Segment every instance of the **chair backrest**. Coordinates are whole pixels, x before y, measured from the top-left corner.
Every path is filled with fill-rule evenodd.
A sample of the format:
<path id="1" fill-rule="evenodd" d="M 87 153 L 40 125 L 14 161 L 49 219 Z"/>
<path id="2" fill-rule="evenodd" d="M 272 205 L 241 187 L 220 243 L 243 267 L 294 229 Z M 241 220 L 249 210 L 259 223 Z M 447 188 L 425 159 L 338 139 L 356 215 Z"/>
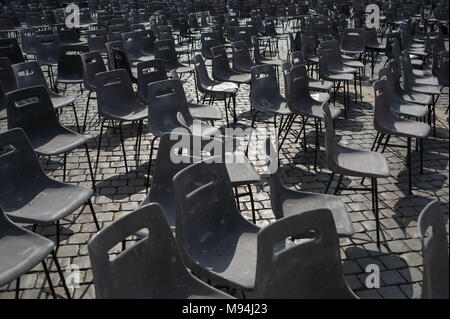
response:
<path id="1" fill-rule="evenodd" d="M 8 118 L 8 129 L 11 129 L 19 127 L 24 130 L 28 137 L 33 137 L 44 136 L 48 132 L 54 131 L 55 127 L 60 127 L 60 124 L 55 113 L 53 105 L 47 88 L 41 85 L 15 90 L 5 95 Z"/>
<path id="2" fill-rule="evenodd" d="M 95 91 L 96 89 L 95 75 L 98 73 L 105 72 L 107 71 L 106 66 L 101 55 L 99 51 L 93 51 L 85 53 L 80 55 L 81 60 L 82 64 L 84 86 L 86 90 Z"/>
<path id="3" fill-rule="evenodd" d="M 100 30 L 92 30 L 87 32 L 87 37 L 89 49 L 91 51 L 97 51 L 104 54 L 107 53 L 106 49 L 105 44 L 107 41 L 107 35 L 106 30 L 98 29 Z"/>
<path id="4" fill-rule="evenodd" d="M 302 54 L 301 51 L 293 51 L 291 55 L 291 61 L 290 61 L 293 67 L 294 66 L 304 64 L 305 62 Z"/>
<path id="5" fill-rule="evenodd" d="M 47 34 L 45 35 L 40 35 L 36 36 L 37 50 L 37 54 L 36 59 L 40 64 L 44 64 L 48 62 L 52 62 L 57 63 L 59 48 L 60 44 L 59 39 L 55 34 Z"/>
<path id="6" fill-rule="evenodd" d="M 122 42 L 124 50 L 127 54 L 129 56 L 136 57 L 140 57 L 138 56 L 142 55 L 139 45 L 140 44 L 139 37 L 139 32 L 135 31 L 130 31 L 132 32 L 128 32 L 122 33 Z"/>
<path id="7" fill-rule="evenodd" d="M 58 58 L 58 75 L 64 76 L 65 75 L 69 76 L 72 78 L 82 80 L 83 78 L 83 69 L 80 54 L 89 52 L 89 47 L 86 45 L 62 45 L 59 47 Z"/>
<path id="8" fill-rule="evenodd" d="M 338 237 L 333 216 L 329 209 L 320 209 L 283 218 L 263 228 L 258 235 L 257 265 L 254 291 L 256 298 L 294 298 L 298 299 L 307 298 L 328 299 L 357 298 L 345 281 L 342 267 Z M 288 238 L 303 238 L 304 242 L 289 246 L 281 251 L 274 252 L 275 245 Z"/>
<path id="9" fill-rule="evenodd" d="M 0 57 L 0 85 L 1 85 L 4 92 L 5 93 L 15 90 L 18 87 L 17 82 L 15 78 L 13 69 L 10 61 L 9 58 L 5 57 Z"/>
<path id="10" fill-rule="evenodd" d="M 35 61 L 31 61 L 29 62 L 19 63 L 12 66 L 12 68 L 16 83 L 18 88 L 26 88 L 34 86 L 44 86 L 47 90 L 49 89 L 43 72 L 39 64 Z"/>
<path id="11" fill-rule="evenodd" d="M 116 69 L 114 55 L 113 49 L 116 48 L 123 50 L 123 46 L 122 41 L 113 41 L 105 43 L 105 46 L 107 54 L 108 62 L 108 66 L 109 70 L 113 70 Z"/>
<path id="12" fill-rule="evenodd" d="M 49 179 L 42 169 L 38 159 L 23 129 L 19 128 L 15 128 L 4 132 L 0 133 L 0 149 L 4 149 L 0 156 L 0 178 L 2 182 L 0 185 L 0 208 L 6 213 L 15 211 L 28 204 L 37 194 L 40 189 L 36 187 L 41 181 Z"/>
<path id="13" fill-rule="evenodd" d="M 218 37 L 216 32 L 206 32 L 201 34 L 201 42 L 202 46 L 201 48 L 201 52 L 204 58 L 209 59 L 211 59 L 211 48 L 215 46 L 221 45 L 221 43 Z"/>
<path id="14" fill-rule="evenodd" d="M 149 101 L 147 95 L 147 88 L 148 84 L 158 81 L 165 80 L 167 79 L 167 74 L 165 69 L 164 62 L 160 59 L 154 59 L 148 61 L 142 62 L 137 65 L 138 85 L 137 89 L 137 93 L 140 99 L 147 102 Z"/>
<path id="15" fill-rule="evenodd" d="M 202 56 L 200 55 L 196 55 L 193 59 L 196 75 L 196 84 L 199 91 L 203 93 L 208 93 L 208 91 L 204 89 L 204 87 L 213 86 L 215 83 L 209 76 L 205 63 Z"/>
<path id="16" fill-rule="evenodd" d="M 232 72 L 231 68 L 228 61 L 228 57 L 226 51 L 225 46 L 222 45 L 211 48 L 212 60 L 212 70 L 213 78 L 215 74 L 220 74 L 225 73 Z"/>
<path id="17" fill-rule="evenodd" d="M 383 126 L 382 123 L 392 118 L 393 115 L 389 106 L 389 93 L 387 89 L 387 82 L 384 78 L 374 82 L 373 85 L 375 97 L 374 123 L 374 127 L 379 131 L 382 131 Z"/>
<path id="18" fill-rule="evenodd" d="M 151 203 L 121 218 L 97 233 L 88 243 L 88 247 L 93 273 L 97 298 L 107 299 L 114 298 L 167 298 L 173 295 L 174 289 L 182 289 L 182 284 L 192 279 L 185 266 L 165 217 L 163 210 L 157 203 Z M 111 260 L 108 253 L 114 246 L 141 229 L 147 229 L 149 235 L 127 248 Z"/>
<path id="19" fill-rule="evenodd" d="M 122 69 L 126 70 L 130 78 L 133 83 L 137 83 L 137 79 L 133 76 L 131 64 L 125 51 L 124 50 L 119 48 L 114 47 L 112 48 L 114 63 L 114 69 Z"/>
<path id="20" fill-rule="evenodd" d="M 180 66 L 177 56 L 174 41 L 172 40 L 157 40 L 159 41 L 155 41 L 155 58 L 161 59 L 164 63 L 167 71 L 169 71 L 173 69 L 175 69 Z"/>
<path id="21" fill-rule="evenodd" d="M 12 64 L 24 62 L 24 58 L 22 52 L 22 51 L 16 38 L 8 38 L 6 39 L 0 39 L 0 57 L 8 57 Z"/>
<path id="22" fill-rule="evenodd" d="M 22 49 L 24 53 L 32 54 L 36 54 L 37 52 L 36 35 L 36 33 L 34 28 L 27 28 L 21 30 L 22 45 Z"/>
<path id="23" fill-rule="evenodd" d="M 233 60 L 233 66 L 235 69 L 239 69 L 239 66 L 243 66 L 242 65 L 246 66 L 254 64 L 251 58 L 247 43 L 244 41 L 239 41 L 231 43 L 233 55 L 232 62 Z"/>
<path id="24" fill-rule="evenodd" d="M 250 103 L 254 107 L 262 111 L 261 108 L 274 109 L 273 102 L 276 101 L 280 101 L 282 98 L 276 75 L 276 70 L 274 65 L 266 64 L 256 66 L 251 69 Z"/>
<path id="25" fill-rule="evenodd" d="M 151 30 L 142 30 L 144 31 L 140 31 L 140 36 L 139 38 L 141 51 L 145 54 L 154 54 L 155 52 L 155 35 L 153 31 Z"/>
<path id="26" fill-rule="evenodd" d="M 126 70 L 122 69 L 115 70 L 99 73 L 95 75 L 98 99 L 98 110 L 100 115 L 109 118 L 110 115 L 117 115 L 126 114 L 130 111 L 126 109 L 131 106 L 135 106 L 136 99 L 130 78 Z"/>
<path id="27" fill-rule="evenodd" d="M 326 129 L 325 140 L 326 154 L 328 163 L 328 167 L 332 172 L 334 169 L 337 165 L 335 157 L 337 145 L 335 132 L 334 127 L 333 119 L 331 113 L 328 103 L 322 103 L 322 109 L 324 116 L 325 129 Z"/>
<path id="28" fill-rule="evenodd" d="M 80 42 L 79 34 L 76 28 L 70 28 L 68 29 L 59 29 L 57 32 L 57 34 L 61 43 L 64 44 L 72 44 Z"/>
<path id="29" fill-rule="evenodd" d="M 340 46 L 341 50 L 344 50 L 353 52 L 357 53 L 361 53 L 365 51 L 364 33 L 364 29 L 345 29 L 343 32 L 341 39 Z"/>
<path id="30" fill-rule="evenodd" d="M 266 164 L 270 170 L 269 184 L 270 182 L 270 197 L 272 210 L 276 218 L 279 219 L 284 217 L 282 208 L 281 191 L 282 186 L 281 183 L 278 168 L 278 141 L 275 139 L 272 140 L 269 136 L 265 142 L 266 160 Z"/>
<path id="31" fill-rule="evenodd" d="M 291 84 L 290 85 L 290 99 L 288 105 L 292 112 L 299 113 L 297 112 L 308 114 L 308 107 L 314 102 L 309 92 L 309 84 L 305 64 L 301 64 L 293 67 L 290 71 Z"/>
<path id="32" fill-rule="evenodd" d="M 377 33 L 376 28 L 372 28 L 368 29 L 364 29 L 364 34 L 363 32 L 365 46 L 367 47 L 368 46 L 373 45 L 375 46 L 379 44 L 378 41 L 378 37 Z"/>
<path id="33" fill-rule="evenodd" d="M 422 298 L 431 299 L 449 299 L 449 260 L 447 234 L 445 227 L 446 222 L 441 212 L 439 201 L 435 200 L 427 205 L 422 211 L 418 219 L 418 233 L 422 243 L 423 269 L 423 285 Z M 427 235 L 429 230 L 431 231 L 428 237 Z"/>
<path id="34" fill-rule="evenodd" d="M 148 122 L 150 127 L 164 133 L 166 132 L 170 132 L 174 129 L 181 127 L 177 114 L 180 112 L 189 126 L 193 123 L 193 119 L 189 111 L 184 89 L 180 80 L 176 79 L 170 79 L 166 80 L 154 82 L 147 85 L 147 95 L 150 106 L 151 105 Z"/>

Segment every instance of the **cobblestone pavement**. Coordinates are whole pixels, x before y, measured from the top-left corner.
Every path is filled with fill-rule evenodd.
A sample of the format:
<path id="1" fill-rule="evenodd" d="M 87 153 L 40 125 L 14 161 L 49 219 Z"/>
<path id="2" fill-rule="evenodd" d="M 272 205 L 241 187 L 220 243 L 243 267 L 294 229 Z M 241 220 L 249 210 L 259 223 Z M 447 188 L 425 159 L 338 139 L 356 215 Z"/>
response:
<path id="1" fill-rule="evenodd" d="M 422 287 L 422 265 L 421 245 L 417 232 L 417 221 L 420 211 L 431 201 L 438 198 L 446 215 L 448 235 L 449 170 L 448 117 L 444 112 L 448 105 L 448 95 L 442 95 L 439 100 L 437 111 L 437 138 L 431 137 L 425 141 L 424 164 L 424 173 L 419 175 L 419 153 L 413 150 L 413 195 L 408 195 L 406 149 L 387 149 L 385 155 L 389 164 L 391 177 L 379 180 L 380 215 L 382 230 L 382 246 L 380 251 L 375 244 L 375 220 L 371 208 L 371 193 L 346 191 L 339 196 L 348 206 L 356 233 L 351 239 L 341 239 L 341 253 L 346 280 L 361 298 L 420 298 Z M 152 135 L 145 129 L 141 149 L 141 159 L 137 166 L 132 162 L 137 125 L 125 125 L 126 150 L 132 170 L 126 174 L 119 137 L 112 129 L 106 129 L 97 174 L 97 193 L 92 199 L 99 222 L 104 227 L 137 208 L 145 197 L 145 179 Z M 306 152 L 293 134 L 287 137 L 280 156 L 282 183 L 294 189 L 316 192 L 324 192 L 329 176 L 324 148 L 324 132 L 320 133 L 320 148 L 317 173 L 313 170 L 314 154 L 314 129 L 310 126 L 307 130 L 308 148 Z M 57 255 L 64 270 L 70 265 L 76 265 L 81 271 L 79 287 L 72 290 L 74 298 L 94 298 L 95 294 L 90 263 L 86 244 L 96 231 L 89 208 L 84 208 L 62 220 L 62 240 Z M 351 102 L 347 119 L 339 118 L 336 122 L 336 131 L 343 145 L 369 150 L 376 134 L 373 124 L 373 96 L 372 81 L 366 78 L 363 84 L 363 102 Z M 91 187 L 86 151 L 82 148 L 67 155 L 67 182 Z M 40 265 L 21 278 L 20 298 L 50 298 L 42 266 Z M 257 224 L 262 227 L 274 221 L 274 216 L 271 210 L 267 175 L 262 175 L 262 181 L 253 187 L 257 213 Z M 240 88 L 237 100 L 238 126 L 245 128 L 251 124 L 249 97 L 249 85 Z M 90 138 L 89 143 L 91 157 L 95 159 L 100 126 L 97 120 L 95 99 L 88 113 L 89 128 L 85 134 Z M 381 278 L 379 289 L 369 289 L 365 287 L 366 267 L 369 263 L 380 266 Z M 62 156 L 49 159 L 40 159 L 45 171 L 55 179 L 62 180 Z M 66 109 L 60 118 L 63 125 L 76 129 L 72 111 Z M 56 290 L 61 297 L 65 296 L 53 262 L 48 258 L 47 263 L 51 265 L 52 282 L 59 284 Z M 0 289 L 0 298 L 14 298 L 15 281 Z M 87 96 L 85 91 L 76 101 L 77 111 L 82 122 Z M 249 196 L 240 199 L 240 207 L 244 216 L 251 220 Z M 37 232 L 51 239 L 55 239 L 55 226 L 37 227 Z M 263 171 L 265 159 L 254 156 L 251 160 L 259 172 Z M 187 94 L 195 96 L 192 76 L 184 84 Z M 347 187 L 359 185 L 360 180 L 345 177 L 343 181 Z M 406 144 L 405 139 L 393 138 L 392 144 Z M 258 128 L 270 128 L 274 125 L 258 122 Z M 5 121 L 0 121 L 0 131 L 7 129 Z M 384 57 L 377 64 L 375 75 L 384 62 Z M 75 87 L 68 90 L 69 94 L 77 94 Z M 337 105 L 342 107 L 342 98 L 338 97 Z M 281 40 L 281 50 L 283 54 L 285 44 Z M 268 119 L 261 115 L 258 120 Z M 224 122 L 214 124 L 225 126 Z"/>

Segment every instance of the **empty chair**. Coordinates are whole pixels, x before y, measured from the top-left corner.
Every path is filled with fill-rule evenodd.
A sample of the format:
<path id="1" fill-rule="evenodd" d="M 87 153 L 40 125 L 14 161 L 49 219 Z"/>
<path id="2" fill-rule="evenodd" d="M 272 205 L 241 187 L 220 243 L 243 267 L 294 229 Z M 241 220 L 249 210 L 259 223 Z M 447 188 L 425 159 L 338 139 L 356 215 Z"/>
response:
<path id="1" fill-rule="evenodd" d="M 218 46 L 222 44 L 219 39 L 217 33 L 213 32 L 206 32 L 201 34 L 201 53 L 204 58 L 210 60 L 212 59 L 211 50 L 212 47 Z"/>
<path id="2" fill-rule="evenodd" d="M 34 61 L 30 61 L 13 65 L 12 68 L 13 69 L 18 88 L 26 88 L 34 86 L 43 86 L 46 88 L 51 100 L 53 107 L 57 110 L 66 107 L 72 107 L 74 114 L 75 122 L 77 126 L 78 132 L 80 132 L 80 126 L 79 128 L 78 118 L 75 106 L 75 99 L 74 97 L 58 94 L 53 91 L 48 87 L 44 74 L 39 66 L 38 62 Z"/>
<path id="3" fill-rule="evenodd" d="M 1 146 L 10 146 L 14 149 L 0 156 L 0 173 L 2 181 L 0 197 L 0 208 L 15 222 L 36 225 L 50 225 L 56 222 L 56 245 L 59 246 L 59 221 L 77 210 L 85 204 L 89 206 L 98 231 L 99 227 L 90 198 L 93 193 L 91 189 L 85 187 L 59 182 L 48 177 L 42 169 L 30 142 L 22 129 L 15 128 L 0 135 L 2 141 Z"/>
<path id="4" fill-rule="evenodd" d="M 280 175 L 278 164 L 278 158 L 277 143 L 266 137 L 266 147 L 267 165 L 270 171 L 270 197 L 272 209 L 277 220 L 290 216 L 320 209 L 327 209 L 331 211 L 334 219 L 338 235 L 342 237 L 349 237 L 354 234 L 354 230 L 351 218 L 344 202 L 336 196 L 324 194 L 292 190 L 287 188 L 281 184 Z"/>
<path id="5" fill-rule="evenodd" d="M 0 57 L 8 57 L 12 64 L 24 62 L 25 61 L 23 56 L 22 51 L 16 38 L 8 38 L 6 39 L 0 39 Z"/>
<path id="6" fill-rule="evenodd" d="M 285 61 L 279 59 L 265 58 L 260 49 L 259 40 L 257 36 L 253 36 L 252 39 L 254 50 L 254 56 L 256 64 L 270 64 L 278 66 L 278 67 L 282 65 Z"/>
<path id="7" fill-rule="evenodd" d="M 93 237 L 88 244 L 89 255 L 91 260 L 96 294 L 96 298 L 107 299 L 147 299 L 151 298 L 158 299 L 164 298 L 179 299 L 204 298 L 231 298 L 224 293 L 207 285 L 188 272 L 169 227 L 162 208 L 156 202 L 138 209 L 114 222 Z M 111 261 L 108 255 L 109 250 L 128 236 L 143 228 L 148 229 L 147 236 L 123 251 Z"/>
<path id="8" fill-rule="evenodd" d="M 333 82 L 324 80 L 320 80 L 312 78 L 308 76 L 308 82 L 309 88 L 313 91 L 323 91 L 328 93 L 333 87 Z M 291 66 L 294 67 L 299 65 L 303 65 L 305 69 L 306 74 L 307 72 L 306 67 L 301 51 L 295 51 L 291 53 Z"/>
<path id="9" fill-rule="evenodd" d="M 251 73 L 251 68 L 257 65 L 252 61 L 248 47 L 245 41 L 238 41 L 232 43 L 233 57 L 232 61 L 233 63 L 233 70 L 242 73 Z"/>
<path id="10" fill-rule="evenodd" d="M 54 77 L 53 68 L 57 67 L 58 63 L 58 56 L 59 48 L 60 44 L 59 39 L 55 34 L 47 34 L 45 35 L 37 35 L 36 38 L 37 50 L 36 61 L 42 66 L 46 66 L 48 73 L 50 81 L 50 87 L 55 85 Z"/>
<path id="11" fill-rule="evenodd" d="M 58 66 L 56 78 L 56 85 L 60 83 L 65 85 L 65 91 L 68 84 L 79 84 L 81 92 L 83 92 L 82 86 L 83 80 L 83 72 L 80 54 L 83 53 L 89 52 L 89 49 L 87 45 L 62 45 L 59 47 L 58 58 Z"/>
<path id="12" fill-rule="evenodd" d="M 250 100 L 251 107 L 255 109 L 256 111 L 253 117 L 252 126 L 253 127 L 259 112 L 266 113 L 274 116 L 274 126 L 277 128 L 276 116 L 280 116 L 280 130 L 281 130 L 284 117 L 289 117 L 293 114 L 289 109 L 285 98 L 281 95 L 276 76 L 275 66 L 271 65 L 260 65 L 252 68 L 251 73 Z"/>
<path id="13" fill-rule="evenodd" d="M 287 94 L 288 107 L 294 116 L 302 116 L 302 127 L 297 138 L 297 141 L 303 131 L 304 135 L 304 147 L 306 151 L 306 126 L 311 118 L 314 120 L 315 136 L 315 145 L 314 170 L 317 170 L 317 158 L 320 145 L 319 144 L 319 127 L 320 123 L 323 119 L 323 114 L 321 111 L 321 105 L 329 100 L 329 95 L 326 93 L 320 93 L 310 94 L 309 90 L 307 74 L 304 65 L 299 65 L 287 71 L 285 66 L 284 69 L 284 73 L 286 90 Z M 341 111 L 338 107 L 331 107 L 330 110 L 333 121 L 340 115 Z M 289 130 L 293 123 L 293 122 L 292 120 L 288 127 Z M 287 136 L 288 131 L 286 133 Z"/>
<path id="14" fill-rule="evenodd" d="M 180 74 L 190 73 L 194 72 L 194 67 L 189 65 L 185 65 L 179 62 L 177 57 L 177 53 L 175 48 L 175 44 L 173 40 L 160 40 L 155 42 L 155 57 L 163 60 L 165 65 L 167 73 L 168 72 L 174 69 Z"/>
<path id="15" fill-rule="evenodd" d="M 140 43 L 139 45 L 142 52 L 147 55 L 155 55 L 155 43 L 154 45 L 155 39 L 155 35 L 153 31 L 151 30 L 142 30 L 144 31 L 140 31 L 140 35 L 139 39 Z"/>
<path id="16" fill-rule="evenodd" d="M 154 82 L 168 79 L 167 74 L 165 70 L 164 62 L 160 59 L 154 59 L 148 61 L 142 62 L 137 64 L 137 95 L 143 102 L 148 104 L 149 100 L 147 94 L 147 85 Z"/>
<path id="17" fill-rule="evenodd" d="M 22 50 L 25 55 L 31 55 L 35 56 L 37 53 L 36 33 L 34 28 L 27 28 L 21 30 L 22 46 Z"/>
<path id="18" fill-rule="evenodd" d="M 324 194 L 327 193 L 335 174 L 339 174 L 340 177 L 335 190 L 335 194 L 340 190 L 350 190 L 350 188 L 341 187 L 341 184 L 343 176 L 363 177 L 371 178 L 371 189 L 359 189 L 351 188 L 354 190 L 370 190 L 372 194 L 372 208 L 376 221 L 376 238 L 377 246 L 381 246 L 379 237 L 380 233 L 378 207 L 378 197 L 377 178 L 386 178 L 390 176 L 389 169 L 386 159 L 382 154 L 374 152 L 354 149 L 342 146 L 336 142 L 336 138 L 334 130 L 333 119 L 328 104 L 324 103 L 322 106 L 326 131 L 326 152 L 328 163 L 328 167 L 332 173 Z"/>
<path id="19" fill-rule="evenodd" d="M 423 140 L 428 137 L 431 129 L 428 124 L 401 118 L 394 115 L 390 111 L 387 88 L 387 81 L 383 80 L 379 80 L 373 84 L 375 95 L 375 103 L 374 126 L 378 133 L 375 139 L 374 146 L 377 142 L 377 151 L 380 145 L 384 145 L 382 152 L 386 149 L 386 146 L 394 146 L 389 143 L 391 136 L 403 137 L 407 137 L 407 157 L 409 194 L 412 194 L 411 179 L 412 160 L 411 155 L 411 139 L 413 138 L 417 139 L 420 144 L 420 170 L 423 174 Z M 386 137 L 384 144 L 382 140 Z"/>
<path id="20" fill-rule="evenodd" d="M 66 45 L 84 45 L 88 44 L 84 41 L 80 40 L 79 32 L 77 29 L 73 28 L 68 28 L 66 29 L 61 29 L 57 30 L 57 36 L 58 36 L 61 43 L 61 44 Z"/>
<path id="21" fill-rule="evenodd" d="M 257 243 L 257 260 L 254 292 L 252 297 L 259 298 L 296 298 L 359 299 L 345 280 L 340 254 L 339 241 L 336 231 L 335 221 L 330 210 L 326 209 L 316 209 L 284 218 L 263 228 L 258 234 Z M 277 244 L 289 237 L 298 238 L 307 238 L 306 240 L 297 244 L 290 244 L 284 249 L 275 250 Z"/>
<path id="22" fill-rule="evenodd" d="M 373 78 L 374 70 L 375 66 L 378 59 L 379 54 L 386 51 L 386 44 L 378 42 L 378 38 L 377 31 L 374 27 L 370 29 L 365 29 L 364 32 L 364 38 L 365 50 L 370 53 L 371 59 L 371 75 Z"/>
<path id="23" fill-rule="evenodd" d="M 115 61 L 113 49 L 116 48 L 117 48 L 123 51 L 124 50 L 123 46 L 122 41 L 113 41 L 105 43 L 105 46 L 107 54 L 108 62 L 108 68 L 109 70 L 113 70 L 116 69 L 116 63 Z"/>
<path id="24" fill-rule="evenodd" d="M 212 48 L 211 47 L 212 59 L 212 74 L 214 79 L 218 81 L 228 82 L 232 82 L 238 84 L 249 84 L 251 80 L 251 74 L 241 74 L 236 72 L 231 69 L 228 61 L 228 57 L 226 51 L 225 46 L 217 46 Z"/>
<path id="25" fill-rule="evenodd" d="M 57 298 L 51 278 L 45 260 L 48 255 L 51 254 L 67 296 L 70 300 L 71 296 L 66 284 L 65 279 L 54 250 L 55 244 L 50 240 L 23 228 L 13 223 L 4 213 L 0 207 L 0 252 L 3 257 L 0 262 L 0 286 L 3 286 L 14 280 L 16 281 L 16 291 L 15 296 L 18 300 L 20 291 L 20 277 L 41 263 L 53 297 L 55 299 Z M 19 142 L 14 139 L 15 132 L 12 131 L 0 134 L 0 144 L 4 143 Z M 13 155 L 9 153 L 0 156 L 0 164 L 2 161 L 2 157 L 7 157 Z"/>
<path id="26" fill-rule="evenodd" d="M 101 54 L 98 50 L 86 53 L 80 54 L 81 61 L 82 65 L 83 75 L 83 81 L 84 87 L 88 92 L 89 90 L 86 106 L 83 127 L 83 133 L 86 129 L 86 125 L 90 101 L 92 98 L 92 93 L 96 92 L 97 88 L 96 86 L 95 75 L 99 73 L 107 71 L 106 66 Z M 97 97 L 94 98 L 97 99 Z"/>
<path id="27" fill-rule="evenodd" d="M 148 107 L 139 100 L 135 95 L 131 81 L 126 70 L 121 69 L 98 73 L 95 76 L 97 90 L 98 106 L 98 112 L 101 118 L 101 125 L 98 146 L 96 164 L 95 170 L 97 170 L 99 159 L 104 125 L 106 121 L 119 121 L 119 132 L 124 158 L 126 172 L 128 173 L 128 167 L 122 127 L 124 122 L 138 122 L 136 147 L 137 161 L 139 160 L 139 154 L 141 138 L 143 127 L 143 120 L 148 117 Z"/>
<path id="28" fill-rule="evenodd" d="M 253 290 L 255 282 L 257 251 L 257 237 L 260 229 L 246 220 L 239 212 L 234 202 L 231 183 L 224 164 L 200 162 L 181 171 L 174 177 L 173 184 L 176 206 L 176 238 L 188 266 L 198 275 L 219 284 L 246 292 Z"/>
<path id="29" fill-rule="evenodd" d="M 418 232 L 422 245 L 423 269 L 423 283 L 422 298 L 427 299 L 449 299 L 449 260 L 447 234 L 445 227 L 445 221 L 441 212 L 439 201 L 434 200 L 423 209 L 418 219 Z"/>
<path id="30" fill-rule="evenodd" d="M 203 104 L 208 96 L 211 105 L 215 100 L 223 100 L 225 105 L 225 113 L 227 125 L 228 127 L 229 125 L 228 109 L 231 109 L 231 101 L 233 101 L 233 118 L 235 123 L 237 121 L 236 108 L 236 101 L 235 97 L 237 93 L 238 89 L 238 85 L 232 82 L 222 82 L 216 81 L 210 78 L 207 71 L 205 63 L 201 55 L 195 55 L 194 58 L 194 64 L 196 75 L 196 86 L 199 92 L 204 93 Z"/>
<path id="31" fill-rule="evenodd" d="M 133 66 L 132 65 L 128 58 L 127 54 L 126 53 L 123 49 L 114 47 L 112 48 L 113 58 L 113 69 L 123 69 L 127 71 L 128 75 L 133 83 L 137 83 L 137 77 L 136 73 L 137 68 Z"/>

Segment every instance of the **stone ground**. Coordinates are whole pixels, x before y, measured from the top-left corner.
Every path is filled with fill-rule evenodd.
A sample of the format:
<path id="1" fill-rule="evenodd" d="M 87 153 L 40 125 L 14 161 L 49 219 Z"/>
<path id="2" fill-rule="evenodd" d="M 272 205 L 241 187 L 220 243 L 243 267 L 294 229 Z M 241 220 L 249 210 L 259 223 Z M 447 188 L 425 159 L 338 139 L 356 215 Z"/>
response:
<path id="1" fill-rule="evenodd" d="M 417 221 L 420 211 L 432 200 L 439 199 L 447 221 L 446 227 L 448 232 L 449 170 L 448 115 L 443 114 L 449 103 L 448 95 L 442 95 L 439 100 L 437 111 L 437 138 L 431 137 L 425 141 L 424 164 L 424 173 L 419 175 L 419 155 L 413 150 L 413 194 L 409 196 L 407 183 L 406 150 L 388 148 L 385 153 L 391 174 L 389 178 L 379 180 L 380 219 L 382 227 L 382 246 L 379 250 L 375 243 L 375 220 L 371 208 L 371 193 L 347 191 L 338 195 L 347 204 L 356 233 L 351 239 L 341 239 L 340 244 L 345 276 L 352 289 L 362 298 L 420 298 L 422 289 L 422 276 L 423 266 L 420 241 L 417 232 Z M 97 216 L 102 228 L 137 208 L 146 196 L 145 179 L 152 136 L 145 127 L 141 150 L 141 159 L 137 167 L 133 159 L 137 125 L 125 125 L 126 148 L 131 172 L 126 173 L 118 134 L 108 128 L 103 140 L 97 176 L 97 193 L 92 199 Z M 324 132 L 320 133 L 319 163 L 317 172 L 313 171 L 314 151 L 314 127 L 307 127 L 308 151 L 304 151 L 300 141 L 296 143 L 294 135 L 289 135 L 283 147 L 280 157 L 282 182 L 287 186 L 294 189 L 315 192 L 324 192 L 329 175 L 324 147 Z M 89 209 L 83 208 L 70 215 L 62 221 L 62 240 L 57 255 L 64 270 L 70 265 L 76 265 L 81 271 L 79 287 L 72 290 L 73 298 L 94 298 L 95 294 L 87 244 L 96 231 Z M 366 77 L 363 86 L 363 102 L 351 102 L 347 119 L 339 118 L 336 122 L 336 130 L 342 144 L 355 148 L 370 149 L 376 134 L 373 124 L 373 111 L 374 105 L 372 81 Z M 51 298 L 41 264 L 21 278 L 20 298 Z M 67 157 L 67 182 L 91 187 L 87 159 L 84 149 L 72 151 Z M 253 186 L 257 215 L 257 223 L 261 228 L 275 220 L 271 208 L 267 174 L 262 176 L 261 182 Z M 249 85 L 240 88 L 237 100 L 238 126 L 245 128 L 251 124 L 249 97 Z M 95 99 L 88 113 L 90 124 L 85 135 L 89 137 L 90 154 L 94 161 L 97 154 L 97 144 L 100 127 L 96 117 Z M 366 267 L 369 263 L 378 265 L 381 272 L 380 289 L 370 289 L 365 287 Z M 51 177 L 62 181 L 62 156 L 49 159 L 41 159 L 42 166 Z M 47 262 L 51 267 L 51 276 L 62 299 L 65 295 L 53 263 L 49 258 Z M 68 109 L 60 117 L 61 124 L 76 130 L 72 111 Z M 82 122 L 87 96 L 85 92 L 77 97 L 76 108 Z M 14 298 L 15 282 L 0 288 L 0 298 Z M 240 208 L 246 218 L 251 219 L 249 196 L 240 199 Z M 55 226 L 37 227 L 37 232 L 51 239 L 55 239 Z M 264 169 L 264 159 L 252 155 L 251 159 L 257 170 L 262 173 Z M 195 96 L 192 76 L 185 81 L 184 86 L 188 95 Z M 343 181 L 346 186 L 357 186 L 361 180 L 345 177 Z M 391 143 L 407 145 L 404 139 L 392 138 Z M 274 125 L 257 122 L 258 129 L 270 128 Z M 385 61 L 383 56 L 376 66 L 376 74 Z M 68 90 L 68 94 L 78 94 L 75 87 Z M 281 41 L 281 54 L 286 51 L 284 41 Z M 0 131 L 7 129 L 3 120 L 0 124 Z M 343 107 L 340 96 L 336 105 Z M 225 121 L 214 123 L 224 127 Z M 262 116 L 258 120 L 268 119 Z"/>

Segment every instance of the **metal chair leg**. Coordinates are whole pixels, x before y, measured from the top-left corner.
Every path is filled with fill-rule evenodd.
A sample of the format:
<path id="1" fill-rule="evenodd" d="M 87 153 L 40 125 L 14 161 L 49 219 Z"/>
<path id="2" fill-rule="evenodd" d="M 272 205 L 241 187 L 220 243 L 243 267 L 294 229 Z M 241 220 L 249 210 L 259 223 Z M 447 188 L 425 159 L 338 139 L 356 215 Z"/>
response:
<path id="1" fill-rule="evenodd" d="M 52 281 L 51 280 L 47 266 L 44 260 L 43 259 L 42 264 L 47 281 L 48 281 L 50 290 L 52 295 L 54 299 L 58 299 L 57 298 Z"/>
<path id="2" fill-rule="evenodd" d="M 62 271 L 56 255 L 55 251 L 52 251 L 51 254 L 56 267 L 61 281 L 67 297 L 69 299 L 71 299 L 71 295 L 66 283 L 65 278 Z"/>
<path id="3" fill-rule="evenodd" d="M 128 173 L 128 166 L 127 162 L 125 146 L 124 141 L 122 125 L 123 124 L 122 120 L 119 124 L 119 133 L 122 146 L 122 149 L 124 158 L 126 173 Z"/>
<path id="4" fill-rule="evenodd" d="M 90 155 L 89 152 L 87 142 L 85 145 L 85 149 L 88 162 L 91 178 L 92 183 L 93 185 L 93 189 L 95 193 L 96 191 L 96 182 L 92 166 L 91 161 Z"/>
<path id="5" fill-rule="evenodd" d="M 98 166 L 100 154 L 101 143 L 102 141 L 102 137 L 104 125 L 105 120 L 102 120 L 101 125 L 99 137 L 97 153 L 96 163 L 95 168 L 94 175 L 96 178 L 96 174 Z"/>
<path id="6" fill-rule="evenodd" d="M 90 198 L 87 202 L 88 205 L 91 211 L 91 213 L 93 217 L 95 225 L 96 225 L 97 231 L 100 230 L 99 224 L 94 210 L 93 205 L 91 201 L 91 200 Z"/>
<path id="7" fill-rule="evenodd" d="M 154 147 L 154 143 L 157 138 L 157 136 L 155 136 L 152 140 L 151 145 L 149 161 L 147 173 L 146 186 L 146 190 L 148 194 L 149 186 L 150 188 L 149 182 L 151 170 L 151 166 L 153 153 Z"/>
<path id="8" fill-rule="evenodd" d="M 335 173 L 332 173 L 326 187 L 324 194 L 327 194 L 332 181 L 334 177 Z"/>

